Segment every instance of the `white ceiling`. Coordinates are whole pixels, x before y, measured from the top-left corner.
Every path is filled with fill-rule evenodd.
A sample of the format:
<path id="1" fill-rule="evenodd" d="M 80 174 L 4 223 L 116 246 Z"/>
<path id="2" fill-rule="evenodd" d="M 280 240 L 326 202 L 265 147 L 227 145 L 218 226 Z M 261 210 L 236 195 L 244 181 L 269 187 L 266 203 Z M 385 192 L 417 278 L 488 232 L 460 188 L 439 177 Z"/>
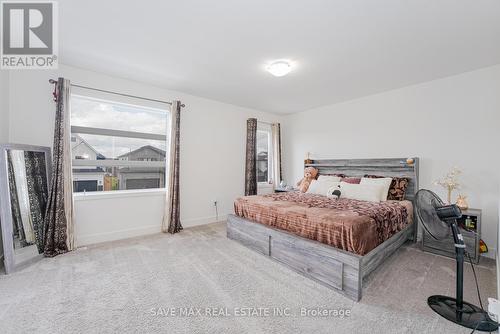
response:
<path id="1" fill-rule="evenodd" d="M 500 1 L 496 0 L 295 0 L 195 0 L 159 1 L 88 0 L 82 1 L 60 0 L 60 54 L 62 63 L 106 73 L 237 105 L 278 113 L 290 113 L 339 102 L 500 63 Z M 274 78 L 263 69 L 268 61 L 283 58 L 290 59 L 297 63 L 296 69 L 286 77 Z"/>

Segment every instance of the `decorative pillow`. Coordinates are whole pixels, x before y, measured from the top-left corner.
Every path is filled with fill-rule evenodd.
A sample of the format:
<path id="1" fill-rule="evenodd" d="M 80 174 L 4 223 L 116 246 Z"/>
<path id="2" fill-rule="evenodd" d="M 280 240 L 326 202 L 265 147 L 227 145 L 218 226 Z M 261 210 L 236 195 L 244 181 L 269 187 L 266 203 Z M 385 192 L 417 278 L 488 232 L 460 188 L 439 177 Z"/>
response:
<path id="1" fill-rule="evenodd" d="M 340 180 L 343 182 L 354 184 L 360 184 L 361 178 L 353 177 L 344 177 Z"/>
<path id="2" fill-rule="evenodd" d="M 395 200 L 400 201 L 405 199 L 405 193 L 407 188 L 409 184 L 409 179 L 407 178 L 401 177 L 394 177 L 393 176 L 391 185 L 389 189 L 388 196 L 387 200 Z M 370 178 L 383 178 L 382 176 L 372 175 L 366 175 L 363 177 Z"/>
<path id="3" fill-rule="evenodd" d="M 381 184 L 354 184 L 342 182 L 340 184 L 341 197 L 346 198 L 366 201 L 375 202 L 380 202 L 382 194 L 386 188 Z"/>
<path id="4" fill-rule="evenodd" d="M 360 184 L 369 184 L 382 185 L 384 190 L 381 194 L 380 201 L 387 201 L 389 189 L 392 182 L 392 178 L 388 177 L 378 178 L 369 178 L 363 177 L 361 180 Z"/>
<path id="5" fill-rule="evenodd" d="M 306 192 L 306 193 L 311 194 L 315 194 L 325 196 L 327 196 L 329 189 L 333 187 L 338 187 L 340 183 L 341 182 L 337 182 L 328 180 L 313 180 L 310 185 Z"/>
<path id="6" fill-rule="evenodd" d="M 338 182 L 342 181 L 340 176 L 330 175 L 319 175 L 318 179 L 316 180 L 321 181 Z"/>
<path id="7" fill-rule="evenodd" d="M 400 201 L 405 199 L 405 193 L 407 188 L 409 184 L 409 180 L 408 178 L 404 178 L 394 177 L 390 187 L 388 196 L 388 200 L 396 200 Z"/>
<path id="8" fill-rule="evenodd" d="M 341 194 L 340 186 L 340 182 L 338 186 L 335 186 L 328 189 L 327 196 L 330 199 L 336 199 L 340 198 Z"/>

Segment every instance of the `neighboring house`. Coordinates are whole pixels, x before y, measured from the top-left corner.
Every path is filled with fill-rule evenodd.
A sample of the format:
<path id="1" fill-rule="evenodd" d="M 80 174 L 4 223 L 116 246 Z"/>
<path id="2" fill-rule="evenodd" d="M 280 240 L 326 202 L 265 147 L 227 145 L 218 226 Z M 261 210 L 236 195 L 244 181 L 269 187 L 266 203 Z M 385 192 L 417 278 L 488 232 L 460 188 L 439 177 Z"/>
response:
<path id="1" fill-rule="evenodd" d="M 164 187 L 165 183 L 165 168 L 130 167 L 119 167 L 117 173 L 119 180 L 119 190 L 140 189 L 157 188 Z M 149 145 L 147 145 L 123 155 L 119 156 L 117 160 L 136 161 L 165 161 L 166 155 L 165 151 Z"/>
<path id="2" fill-rule="evenodd" d="M 257 154 L 257 182 L 268 182 L 268 154 L 266 151 L 262 151 Z"/>
<path id="3" fill-rule="evenodd" d="M 104 169 L 100 167 L 73 166 L 73 184 L 74 192 L 95 191 L 102 191 L 103 189 L 105 175 L 106 173 Z M 104 156 L 98 152 L 80 136 L 73 134 L 71 140 L 72 160 L 105 160 Z"/>

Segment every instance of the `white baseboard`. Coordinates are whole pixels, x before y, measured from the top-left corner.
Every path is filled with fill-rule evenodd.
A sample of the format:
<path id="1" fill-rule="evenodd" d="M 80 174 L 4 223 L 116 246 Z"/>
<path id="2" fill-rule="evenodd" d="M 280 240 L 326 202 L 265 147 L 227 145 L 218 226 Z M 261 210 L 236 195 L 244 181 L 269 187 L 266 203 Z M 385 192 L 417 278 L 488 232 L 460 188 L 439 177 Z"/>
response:
<path id="1" fill-rule="evenodd" d="M 218 222 L 226 221 L 228 215 L 226 214 L 222 214 L 217 217 L 215 216 L 206 217 L 193 219 L 186 220 L 182 220 L 181 222 L 183 227 L 190 227 L 208 224 Z"/>
<path id="2" fill-rule="evenodd" d="M 77 235 L 77 245 L 78 247 L 90 245 L 100 243 L 119 240 L 141 236 L 147 235 L 156 234 L 161 232 L 161 225 L 155 225 L 153 226 L 149 226 L 132 229 L 100 233 L 85 235 Z"/>
<path id="3" fill-rule="evenodd" d="M 156 234 L 161 232 L 161 225 L 152 225 L 154 226 L 149 226 L 132 229 L 99 233 L 84 235 L 77 235 L 77 247 L 87 246 L 100 243 L 114 241 L 136 237 L 148 235 Z M 227 220 L 227 213 L 218 217 L 214 216 L 192 219 L 186 220 L 182 220 L 182 224 L 184 228 L 208 224 Z"/>
<path id="4" fill-rule="evenodd" d="M 492 247 L 488 247 L 488 253 L 484 253 L 480 255 L 488 258 L 494 259 L 496 258 L 497 250 L 496 248 Z"/>

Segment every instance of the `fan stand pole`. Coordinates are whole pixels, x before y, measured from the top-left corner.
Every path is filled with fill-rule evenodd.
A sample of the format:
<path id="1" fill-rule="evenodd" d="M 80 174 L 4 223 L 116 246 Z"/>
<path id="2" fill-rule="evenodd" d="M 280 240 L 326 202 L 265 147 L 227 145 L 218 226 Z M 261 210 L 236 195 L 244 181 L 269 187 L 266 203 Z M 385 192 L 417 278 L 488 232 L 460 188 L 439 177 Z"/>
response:
<path id="1" fill-rule="evenodd" d="M 455 220 L 451 225 L 451 227 L 455 244 L 456 258 L 456 297 L 457 317 L 461 317 L 463 308 L 463 288 L 464 266 L 465 244 L 462 235 L 459 230 Z"/>
<path id="2" fill-rule="evenodd" d="M 428 299 L 428 305 L 437 313 L 448 320 L 456 323 L 462 326 L 470 328 L 475 330 L 491 332 L 497 330 L 499 325 L 491 319 L 485 311 L 474 305 L 463 301 L 463 286 L 465 245 L 455 219 L 450 224 L 453 234 L 455 244 L 456 258 L 457 263 L 456 270 L 456 298 L 439 295 L 430 296 Z"/>

